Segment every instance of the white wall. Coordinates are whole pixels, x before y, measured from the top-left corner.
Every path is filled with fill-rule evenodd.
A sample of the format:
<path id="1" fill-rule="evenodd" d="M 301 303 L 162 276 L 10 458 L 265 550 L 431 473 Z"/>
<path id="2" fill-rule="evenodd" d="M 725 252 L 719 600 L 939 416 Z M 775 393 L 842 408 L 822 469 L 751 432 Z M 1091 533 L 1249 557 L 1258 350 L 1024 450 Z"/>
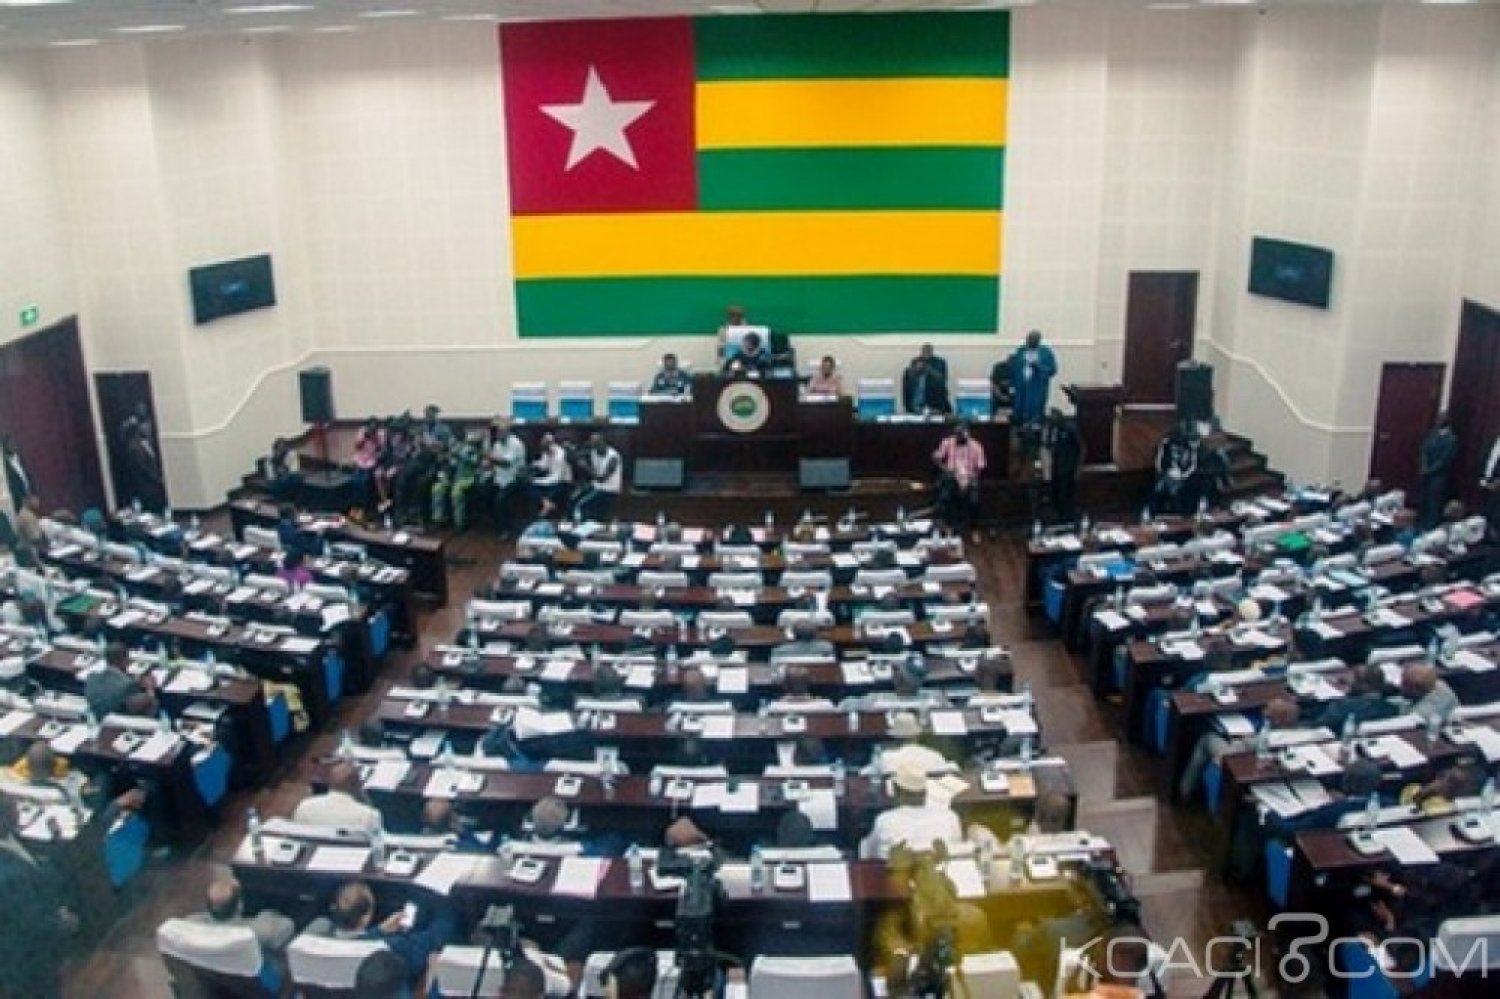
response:
<path id="1" fill-rule="evenodd" d="M 51 105 L 43 58 L 40 54 L 9 52 L 0 63 L 0 174 L 0 272 L 0 344 L 23 334 L 19 311 L 34 304 L 40 312 L 37 328 L 43 327 L 77 311 L 77 298 L 64 228 L 61 193 L 55 181 L 53 141 L 47 121 Z"/>
<path id="2" fill-rule="evenodd" d="M 665 348 L 707 364 L 710 338 L 522 342 L 515 334 L 498 46 L 491 26 L 433 23 L 334 35 L 111 46 L 8 60 L 0 75 L 0 124 L 36 141 L 0 150 L 0 168 L 26 179 L 0 191 L 0 220 L 32 218 L 39 244 L 16 256 L 43 291 L 13 292 L 9 265 L 0 274 L 0 308 L 22 295 L 79 307 L 93 365 L 153 372 L 173 494 L 180 506 L 216 503 L 274 434 L 296 428 L 295 369 L 314 362 L 331 365 L 341 415 L 396 410 L 435 400 L 457 415 L 503 409 L 511 380 L 645 377 Z M 1343 8 L 1153 12 L 1044 8 L 1015 14 L 1001 329 L 997 335 L 937 338 L 958 376 L 981 376 L 1027 328 L 1042 328 L 1059 351 L 1064 381 L 1119 378 L 1127 274 L 1133 270 L 1200 270 L 1199 355 L 1217 364 L 1219 396 L 1231 426 L 1250 433 L 1278 465 L 1301 477 L 1362 475 L 1379 360 L 1447 357 L 1459 295 L 1500 300 L 1500 61 L 1500 11 Z M 1283 236 L 1333 248 L 1338 258 L 1334 308 L 1323 312 L 1250 297 L 1243 289 L 1251 234 Z M 197 329 L 190 321 L 184 272 L 194 264 L 269 250 L 276 258 L 279 306 Z M 850 377 L 895 373 L 924 336 L 800 339 L 803 357 L 836 352 Z M 74 267 L 36 264 L 61 257 L 65 231 Z"/>

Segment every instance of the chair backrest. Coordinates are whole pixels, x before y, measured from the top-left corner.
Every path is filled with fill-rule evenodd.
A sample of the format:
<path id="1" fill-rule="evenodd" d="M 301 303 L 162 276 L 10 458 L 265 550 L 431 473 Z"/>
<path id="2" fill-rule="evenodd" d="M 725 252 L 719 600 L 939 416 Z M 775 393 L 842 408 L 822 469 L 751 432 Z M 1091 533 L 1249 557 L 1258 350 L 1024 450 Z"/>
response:
<path id="1" fill-rule="evenodd" d="M 448 945 L 437 956 L 432 976 L 432 993 L 439 998 L 472 996 L 493 997 L 499 995 L 505 977 L 501 955 L 492 952 L 487 955 L 483 947 Z M 483 976 L 478 976 L 483 962 Z"/>
<path id="2" fill-rule="evenodd" d="M 106 542 L 103 547 L 104 554 L 111 559 L 129 564 L 137 564 L 143 561 L 141 554 L 136 548 L 130 545 L 114 542 Z"/>
<path id="3" fill-rule="evenodd" d="M 960 964 L 961 980 L 966 981 L 971 995 L 989 997 L 993 999 L 1013 999 L 1020 993 L 1021 973 L 1014 955 L 1008 951 L 991 952 L 964 955 Z"/>
<path id="4" fill-rule="evenodd" d="M 759 572 L 727 572 L 722 571 L 711 573 L 708 578 L 708 585 L 712 588 L 720 590 L 728 589 L 747 590 L 757 590 L 763 588 L 763 578 Z"/>
<path id="5" fill-rule="evenodd" d="M 545 582 L 551 577 L 547 566 L 539 564 L 513 561 L 507 561 L 502 564 L 499 575 L 502 580 L 509 581 L 529 580 L 537 582 Z"/>
<path id="6" fill-rule="evenodd" d="M 1135 561 L 1139 564 L 1148 564 L 1178 555 L 1181 550 L 1179 546 L 1174 544 L 1159 544 L 1140 548 L 1135 555 Z"/>
<path id="7" fill-rule="evenodd" d="M 688 587 L 689 579 L 686 573 L 678 571 L 643 570 L 638 574 L 637 581 L 639 586 L 647 588 Z"/>
<path id="8" fill-rule="evenodd" d="M 331 937 L 320 937 L 304 933 L 293 940 L 287 949 L 288 970 L 294 986 L 309 986 L 330 989 L 352 989 L 361 963 L 369 955 L 385 947 L 386 943 L 375 940 L 349 940 Z"/>
<path id="9" fill-rule="evenodd" d="M 203 970 L 230 976 L 253 979 L 259 974 L 263 960 L 261 950 L 253 929 L 248 926 L 212 923 L 194 920 L 173 918 L 167 920 L 157 928 L 157 943 L 159 951 Z"/>
<path id="10" fill-rule="evenodd" d="M 748 611 L 736 610 L 734 611 L 705 611 L 700 613 L 698 617 L 699 624 L 705 628 L 746 629 L 753 626 L 753 621 L 751 615 Z"/>
<path id="11" fill-rule="evenodd" d="M 322 583 L 308 583 L 303 588 L 302 592 L 306 596 L 318 599 L 325 603 L 346 604 L 352 601 L 350 592 L 344 587 Z"/>
<path id="12" fill-rule="evenodd" d="M 591 420 L 594 415 L 594 384 L 590 381 L 570 381 L 561 381 L 558 386 L 558 416 L 564 420 Z"/>
<path id="13" fill-rule="evenodd" d="M 591 539 L 582 540 L 578 545 L 579 552 L 586 554 L 619 556 L 623 555 L 624 547 L 622 541 L 611 539 Z"/>
<path id="14" fill-rule="evenodd" d="M 978 378 L 959 378 L 956 383 L 955 400 L 955 409 L 958 416 L 969 419 L 982 419 L 989 416 L 991 405 L 991 387 L 988 379 Z"/>
<path id="15" fill-rule="evenodd" d="M 968 605 L 962 604 L 929 605 L 926 612 L 929 619 L 935 622 L 970 623 L 968 622 L 982 623 L 988 626 L 990 616 L 988 603 L 976 603 Z"/>
<path id="16" fill-rule="evenodd" d="M 874 587 L 881 586 L 899 586 L 905 583 L 907 578 L 905 572 L 898 568 L 893 569 L 861 569 L 856 572 L 853 581 L 853 585 Z"/>
<path id="17" fill-rule="evenodd" d="M 915 624 L 915 614 L 908 609 L 896 610 L 869 610 L 859 614 L 858 622 L 864 629 L 880 628 L 903 627 Z"/>
<path id="18" fill-rule="evenodd" d="M 1399 559 L 1405 554 L 1404 548 L 1400 544 L 1393 543 L 1370 547 L 1365 553 L 1362 562 L 1367 566 L 1379 564 Z"/>
<path id="19" fill-rule="evenodd" d="M 762 552 L 758 545 L 750 544 L 745 545 L 737 544 L 719 543 L 715 547 L 717 554 L 722 558 L 753 559 L 757 565 L 761 562 Z"/>
<path id="20" fill-rule="evenodd" d="M 828 590 L 832 588 L 834 582 L 832 573 L 827 570 L 795 570 L 789 569 L 782 572 L 780 579 L 780 585 L 784 588 L 789 589 L 799 587 L 805 589 Z"/>
<path id="21" fill-rule="evenodd" d="M 593 611 L 587 608 L 565 608 L 550 605 L 541 607 L 536 618 L 541 622 L 551 624 L 561 624 L 584 625 L 592 623 L 596 620 Z"/>
<path id="22" fill-rule="evenodd" d="M 1304 531 L 1315 531 L 1327 527 L 1331 521 L 1327 513 L 1318 512 L 1297 517 L 1293 519 L 1292 524 L 1294 528 Z"/>
<path id="23" fill-rule="evenodd" d="M 254 573 L 244 576 L 244 585 L 260 591 L 272 591 L 284 595 L 290 594 L 291 586 L 287 581 L 278 577 L 263 574 Z"/>
<path id="24" fill-rule="evenodd" d="M 212 581 L 215 585 L 222 586 L 232 585 L 234 581 L 234 570 L 228 567 L 197 564 L 193 566 L 192 573 L 193 577 Z"/>
<path id="25" fill-rule="evenodd" d="M 973 583 L 977 577 L 976 571 L 971 564 L 964 562 L 927 566 L 924 575 L 926 581 L 942 583 Z"/>
<path id="26" fill-rule="evenodd" d="M 827 610 L 812 610 L 788 609 L 780 612 L 777 619 L 777 627 L 784 629 L 790 628 L 800 621 L 810 621 L 817 627 L 831 627 L 835 622 L 832 612 Z"/>
<path id="27" fill-rule="evenodd" d="M 618 622 L 621 626 L 634 628 L 645 627 L 669 627 L 675 624 L 675 617 L 671 611 L 663 609 L 650 610 L 630 609 L 623 609 L 619 615 Z"/>
<path id="28" fill-rule="evenodd" d="M 851 955 L 837 955 L 814 957 L 788 957 L 763 955 L 756 958 L 752 964 L 749 987 L 749 999 L 804 999 L 812 994 L 824 999 L 863 999 L 865 992 L 859 967 Z"/>
<path id="29" fill-rule="evenodd" d="M 1500 915 L 1448 918 L 1438 927 L 1433 958 L 1436 970 L 1448 972 L 1489 972 L 1500 968 Z"/>
<path id="30" fill-rule="evenodd" d="M 1318 559 L 1314 564 L 1315 571 L 1323 572 L 1341 569 L 1355 569 L 1359 563 L 1355 554 L 1347 552 Z"/>
<path id="31" fill-rule="evenodd" d="M 896 411 L 894 379 L 886 378 L 873 379 L 863 378 L 856 381 L 856 410 L 859 417 L 869 419 L 892 416 Z"/>
<path id="32" fill-rule="evenodd" d="M 1477 545 L 1483 541 L 1487 527 L 1487 520 L 1482 516 L 1474 515 L 1453 526 L 1449 533 L 1449 544 Z"/>
<path id="33" fill-rule="evenodd" d="M 243 532 L 243 539 L 245 543 L 263 549 L 279 551 L 283 548 L 279 534 L 274 530 L 253 525 L 247 525 Z"/>
<path id="34" fill-rule="evenodd" d="M 1127 593 L 1127 602 L 1135 604 L 1154 604 L 1169 601 L 1175 598 L 1176 592 L 1175 587 L 1170 584 L 1159 584 L 1151 587 L 1136 587 Z"/>
<path id="35" fill-rule="evenodd" d="M 545 382 L 526 381 L 511 383 L 511 417 L 516 420 L 541 420 L 546 419 L 548 408 L 547 388 Z"/>
<path id="36" fill-rule="evenodd" d="M 641 383 L 637 382 L 619 381 L 610 381 L 607 386 L 607 419 L 614 421 L 635 421 L 639 419 L 640 409 Z"/>
<path id="37" fill-rule="evenodd" d="M 782 550 L 785 558 L 789 561 L 795 561 L 799 559 L 827 556 L 830 552 L 829 546 L 822 542 L 801 542 L 787 541 L 783 543 Z"/>
<path id="38" fill-rule="evenodd" d="M 1096 567 L 1103 567 L 1115 564 L 1123 559 L 1122 554 L 1116 551 L 1101 551 L 1084 554 L 1079 557 L 1076 564 L 1079 569 L 1086 570 Z"/>
<path id="39" fill-rule="evenodd" d="M 525 600 L 505 601 L 476 599 L 469 600 L 468 611 L 473 618 L 509 622 L 529 620 L 531 614 L 531 605 Z"/>
<path id="40" fill-rule="evenodd" d="M 1286 524 L 1269 524 L 1246 528 L 1242 531 L 1241 538 L 1245 549 L 1249 550 L 1273 543 L 1286 531 Z"/>

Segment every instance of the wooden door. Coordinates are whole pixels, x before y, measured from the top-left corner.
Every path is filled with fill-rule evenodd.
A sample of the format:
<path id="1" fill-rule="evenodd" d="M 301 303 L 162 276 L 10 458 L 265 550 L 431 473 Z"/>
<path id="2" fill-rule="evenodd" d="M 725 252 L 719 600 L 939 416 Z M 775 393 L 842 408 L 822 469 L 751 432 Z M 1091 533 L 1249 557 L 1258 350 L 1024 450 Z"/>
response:
<path id="1" fill-rule="evenodd" d="M 0 435 L 11 436 L 31 476 L 45 512 L 64 507 L 76 512 L 105 503 L 87 381 L 76 319 L 71 317 L 0 348 Z"/>
<path id="2" fill-rule="evenodd" d="M 161 454 L 151 379 L 148 371 L 98 373 L 94 375 L 95 389 L 100 411 L 101 430 L 105 439 L 113 493 L 117 505 L 125 505 L 132 493 L 127 481 L 128 476 L 122 428 L 131 417 L 148 419 L 152 428 L 155 454 Z"/>
<path id="3" fill-rule="evenodd" d="M 1462 309 L 1458 341 L 1455 351 L 1448 407 L 1459 448 L 1454 474 L 1450 482 L 1450 490 L 1474 511 L 1481 510 L 1478 481 L 1491 446 L 1500 431 L 1500 311 L 1466 300 Z"/>
<path id="4" fill-rule="evenodd" d="M 1177 364 L 1191 357 L 1194 337 L 1198 272 L 1130 272 L 1129 279 L 1125 334 L 1123 381 L 1126 402 L 1137 404 L 1170 404 L 1174 402 Z"/>
<path id="5" fill-rule="evenodd" d="M 1439 412 L 1445 369 L 1443 364 L 1417 363 L 1386 363 L 1382 368 L 1369 471 L 1370 477 L 1380 479 L 1386 487 L 1399 487 L 1406 490 L 1414 506 L 1422 442 L 1431 429 Z"/>

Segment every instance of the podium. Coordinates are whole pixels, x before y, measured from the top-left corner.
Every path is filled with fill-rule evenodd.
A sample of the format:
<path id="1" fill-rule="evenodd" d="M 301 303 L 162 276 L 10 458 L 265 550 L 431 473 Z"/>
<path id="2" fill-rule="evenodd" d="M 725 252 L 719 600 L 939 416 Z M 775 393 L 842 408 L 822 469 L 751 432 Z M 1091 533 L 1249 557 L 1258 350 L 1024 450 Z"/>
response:
<path id="1" fill-rule="evenodd" d="M 1114 465 L 1114 430 L 1118 409 L 1125 396 L 1122 385 L 1076 384 L 1064 385 L 1064 392 L 1075 406 L 1076 419 L 1087 465 Z"/>

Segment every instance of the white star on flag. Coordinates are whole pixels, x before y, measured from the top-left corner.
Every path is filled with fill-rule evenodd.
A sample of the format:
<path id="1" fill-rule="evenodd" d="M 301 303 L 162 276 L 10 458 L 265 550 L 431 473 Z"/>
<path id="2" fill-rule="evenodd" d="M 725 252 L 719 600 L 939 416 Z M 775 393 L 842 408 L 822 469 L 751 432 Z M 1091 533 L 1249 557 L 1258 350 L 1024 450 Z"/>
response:
<path id="1" fill-rule="evenodd" d="M 580 103 L 541 105 L 540 110 L 574 132 L 565 169 L 570 172 L 580 162 L 599 149 L 607 152 L 634 169 L 639 170 L 634 152 L 625 133 L 626 129 L 654 107 L 655 101 L 614 101 L 601 80 L 595 66 L 591 64 Z"/>

